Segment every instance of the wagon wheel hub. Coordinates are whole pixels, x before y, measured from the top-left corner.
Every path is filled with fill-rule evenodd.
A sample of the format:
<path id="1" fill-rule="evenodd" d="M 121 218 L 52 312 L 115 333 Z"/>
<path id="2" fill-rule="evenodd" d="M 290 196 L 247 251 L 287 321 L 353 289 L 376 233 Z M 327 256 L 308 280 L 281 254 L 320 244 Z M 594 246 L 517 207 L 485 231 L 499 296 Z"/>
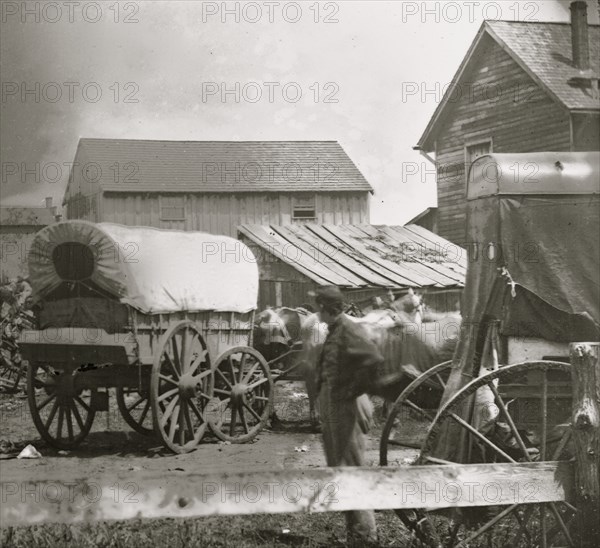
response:
<path id="1" fill-rule="evenodd" d="M 188 399 L 192 399 L 196 397 L 197 387 L 199 383 L 198 377 L 188 373 L 181 376 L 178 382 L 179 393 L 182 398 Z"/>
<path id="2" fill-rule="evenodd" d="M 233 401 L 237 404 L 242 404 L 246 401 L 245 399 L 246 393 L 248 389 L 248 385 L 244 383 L 238 383 L 233 386 L 231 392 L 231 397 Z"/>

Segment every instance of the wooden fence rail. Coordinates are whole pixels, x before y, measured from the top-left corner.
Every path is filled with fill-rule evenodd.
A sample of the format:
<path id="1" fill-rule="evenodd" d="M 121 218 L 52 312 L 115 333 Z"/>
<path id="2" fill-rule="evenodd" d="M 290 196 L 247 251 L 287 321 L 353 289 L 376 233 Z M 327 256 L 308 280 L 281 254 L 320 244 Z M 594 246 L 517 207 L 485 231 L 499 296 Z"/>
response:
<path id="1" fill-rule="evenodd" d="M 392 509 L 466 507 L 523 503 L 553 502 L 571 499 L 574 472 L 572 463 L 544 462 L 544 463 L 444 465 L 374 468 L 322 468 L 215 474 L 207 475 L 174 473 L 168 477 L 162 474 L 76 479 L 66 481 L 0 482 L 0 522 L 2 526 L 52 522 L 71 523 L 84 521 L 247 514 L 343 511 L 353 509 Z"/>

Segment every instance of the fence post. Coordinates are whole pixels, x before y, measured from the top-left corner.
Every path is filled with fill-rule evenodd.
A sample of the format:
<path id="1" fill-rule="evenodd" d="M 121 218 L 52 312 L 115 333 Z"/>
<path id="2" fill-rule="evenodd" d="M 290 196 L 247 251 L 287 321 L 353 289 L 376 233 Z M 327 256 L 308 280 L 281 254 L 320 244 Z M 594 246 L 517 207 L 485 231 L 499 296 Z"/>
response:
<path id="1" fill-rule="evenodd" d="M 575 456 L 575 490 L 578 525 L 577 529 L 580 533 L 579 546 L 585 548 L 600 547 L 600 486 L 599 479 L 600 457 L 600 343 L 571 343 L 570 348 L 570 359 L 572 367 L 573 400 L 572 419 Z"/>

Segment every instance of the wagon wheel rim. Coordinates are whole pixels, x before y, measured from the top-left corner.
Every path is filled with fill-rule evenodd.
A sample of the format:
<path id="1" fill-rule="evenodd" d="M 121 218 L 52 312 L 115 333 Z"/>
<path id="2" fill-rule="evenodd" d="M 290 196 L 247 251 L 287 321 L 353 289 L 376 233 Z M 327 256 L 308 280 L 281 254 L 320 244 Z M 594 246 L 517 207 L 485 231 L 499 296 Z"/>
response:
<path id="1" fill-rule="evenodd" d="M 221 354 L 213 366 L 214 390 L 214 397 L 207 414 L 209 425 L 214 434 L 221 440 L 236 443 L 247 442 L 254 438 L 267 422 L 272 407 L 273 393 L 273 382 L 268 364 L 259 352 L 249 347 L 234 347 Z"/>
<path id="2" fill-rule="evenodd" d="M 416 413 L 430 422 L 433 421 L 435 414 L 431 414 L 421 407 L 413 400 L 413 396 L 416 390 L 422 386 L 433 381 L 443 392 L 447 379 L 447 377 L 452 366 L 452 361 L 450 360 L 436 365 L 412 381 L 402 392 L 395 401 L 385 423 L 380 440 L 380 466 L 388 466 L 393 460 L 390 454 L 392 447 L 399 446 L 416 449 L 420 448 L 421 443 L 417 446 L 407 445 L 402 442 L 402 437 L 397 435 L 399 430 L 404 426 L 403 415 L 408 411 Z"/>
<path id="3" fill-rule="evenodd" d="M 155 431 L 169 448 L 176 453 L 185 453 L 191 451 L 197 447 L 206 430 L 205 408 L 212 396 L 212 381 L 211 362 L 207 346 L 199 330 L 193 322 L 187 320 L 175 324 L 164 334 L 158 349 L 155 354 L 151 378 L 151 390 L 150 397 Z"/>
<path id="4" fill-rule="evenodd" d="M 568 425 L 554 436 L 548 436 L 548 372 L 553 371 L 569 372 L 569 364 L 549 361 L 519 363 L 501 367 L 473 380 L 452 396 L 439 411 L 429 430 L 417 464 L 437 463 L 448 464 L 460 464 L 432 457 L 432 453 L 443 426 L 449 422 L 456 424 L 469 441 L 471 459 L 480 452 L 484 456 L 500 462 L 539 462 L 547 460 L 563 460 L 567 459 L 566 450 L 571 431 Z M 463 548 L 469 545 L 479 537 L 501 523 L 507 524 L 510 518 L 512 528 L 503 530 L 505 534 L 514 534 L 514 538 L 504 543 L 516 547 L 538 545 L 547 547 L 556 546 L 555 541 L 561 546 L 575 546 L 569 527 L 576 509 L 564 500 L 558 503 L 516 504 L 495 507 L 500 511 L 489 519 L 480 520 L 476 529 L 470 531 L 453 546 Z M 541 420 L 537 435 L 528 435 L 519 425 L 515 412 L 509 407 L 519 399 L 508 401 L 501 385 L 496 386 L 495 382 L 533 371 L 541 373 L 541 382 L 535 386 L 539 391 L 540 407 L 538 416 Z M 486 386 L 492 399 L 488 403 L 488 417 L 497 413 L 498 420 L 494 424 L 504 423 L 510 436 L 510 444 L 504 444 L 497 435 L 490 437 L 481 433 L 481 428 L 476 428 L 461 417 L 461 406 L 467 406 L 470 399 L 478 390 Z M 570 410 L 566 410 L 565 417 L 570 416 Z"/>
<path id="5" fill-rule="evenodd" d="M 84 388 L 79 381 L 82 376 L 48 364 L 32 363 L 28 366 L 27 377 L 27 383 L 28 401 L 31 415 L 37 430 L 44 440 L 50 445 L 58 449 L 69 450 L 78 446 L 88 434 L 92 426 L 95 414 L 95 410 L 92 401 L 96 390 L 91 388 Z"/>
<path id="6" fill-rule="evenodd" d="M 131 428 L 142 435 L 151 436 L 155 434 L 151 405 L 150 388 L 128 388 L 117 385 L 116 393 L 117 404 L 122 417 Z"/>

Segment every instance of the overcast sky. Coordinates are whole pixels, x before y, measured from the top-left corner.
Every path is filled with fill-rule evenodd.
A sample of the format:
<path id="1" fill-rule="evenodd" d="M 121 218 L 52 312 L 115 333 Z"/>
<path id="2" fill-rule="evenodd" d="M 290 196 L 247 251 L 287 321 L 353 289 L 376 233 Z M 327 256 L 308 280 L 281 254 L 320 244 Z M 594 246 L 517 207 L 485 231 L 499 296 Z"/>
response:
<path id="1" fill-rule="evenodd" d="M 338 140 L 374 188 L 371 217 L 373 223 L 401 224 L 435 202 L 434 175 L 405 175 L 425 161 L 413 149 L 441 97 L 443 86 L 451 80 L 484 18 L 513 20 L 568 21 L 568 1 L 393 2 L 355 1 L 321 2 L 202 2 L 198 1 L 88 2 L 1 2 L 1 70 L 2 90 L 1 117 L 2 205 L 41 205 L 46 195 L 61 203 L 68 173 L 79 137 L 185 140 Z M 588 0 L 592 22 L 599 21 L 595 0 Z M 222 86 L 234 91 L 237 82 L 241 92 L 238 103 L 234 92 L 221 97 Z M 414 92 L 403 97 L 402 89 Z"/>

